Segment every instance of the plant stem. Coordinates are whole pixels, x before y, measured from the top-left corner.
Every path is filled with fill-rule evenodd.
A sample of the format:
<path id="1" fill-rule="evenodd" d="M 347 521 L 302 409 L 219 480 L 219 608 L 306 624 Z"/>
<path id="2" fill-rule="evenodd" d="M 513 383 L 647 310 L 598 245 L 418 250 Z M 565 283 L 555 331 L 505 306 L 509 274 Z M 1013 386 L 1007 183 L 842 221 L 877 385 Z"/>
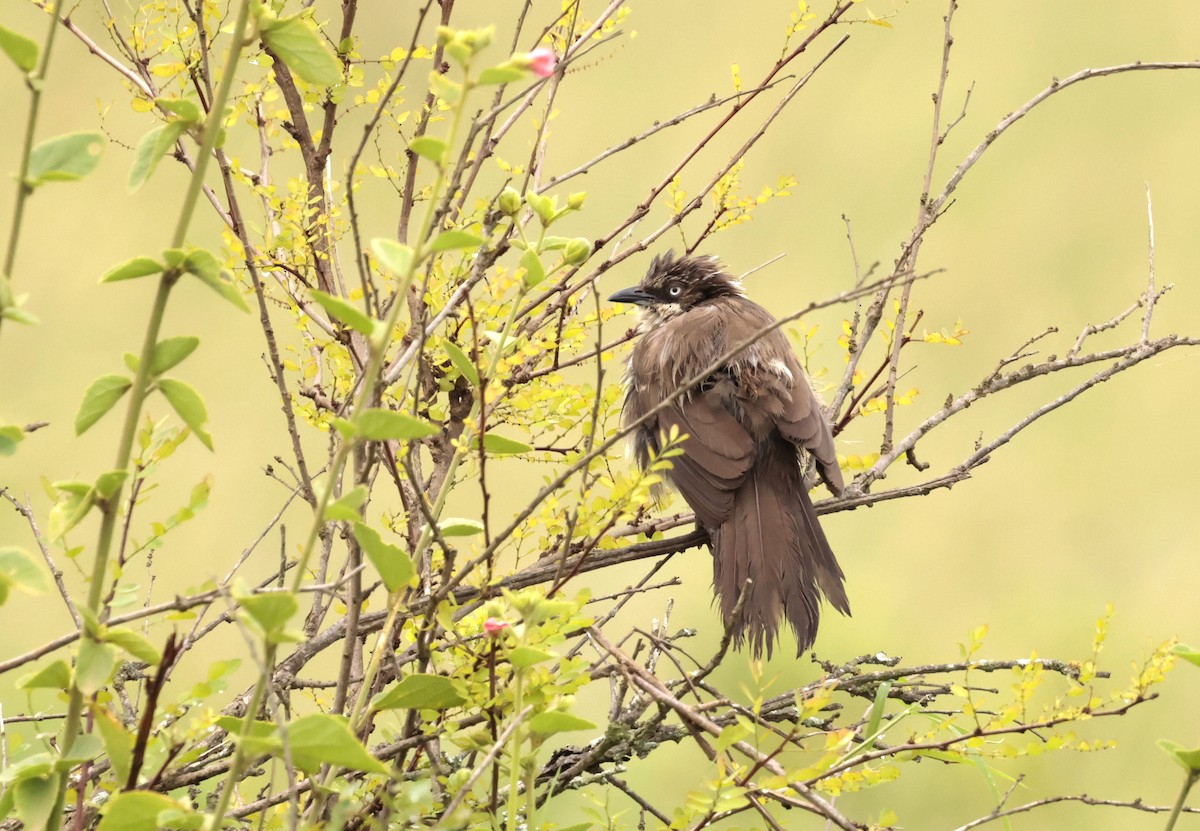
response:
<path id="1" fill-rule="evenodd" d="M 12 277 L 25 205 L 33 190 L 26 181 L 43 89 L 53 45 L 59 23 L 56 11 L 49 11 L 49 26 L 42 48 L 38 65 L 33 73 L 27 75 L 26 84 L 30 91 L 30 104 L 23 141 L 20 165 L 18 169 L 15 203 L 3 267 L 0 271 L 0 279 Z M 0 327 L 4 323 L 0 317 Z"/>
<path id="2" fill-rule="evenodd" d="M 202 186 L 206 168 L 213 149 L 245 39 L 244 35 L 249 17 L 249 0 L 240 0 L 234 29 L 235 33 L 226 62 L 223 76 L 206 123 L 199 152 L 172 241 L 172 248 L 182 247 Z M 150 315 L 136 373 L 130 391 L 130 396 L 113 470 L 124 470 L 128 467 L 144 401 L 151 381 L 150 371 L 170 292 L 181 275 L 179 268 L 170 268 L 161 276 Z M 98 618 L 104 590 L 104 580 L 120 509 L 123 487 L 119 487 L 102 506 L 102 517 L 90 580 L 87 608 Z M 73 744 L 80 727 L 84 703 L 81 691 L 73 686 L 70 695 L 67 712 L 59 742 L 60 754 L 65 756 Z M 69 778 L 65 771 L 59 779 L 58 792 L 46 828 L 58 828 Z"/>
<path id="3" fill-rule="evenodd" d="M 271 677 L 276 655 L 277 645 L 269 642 L 265 648 L 264 665 L 249 699 L 240 727 L 235 751 L 225 778 L 223 787 L 211 821 L 206 823 L 205 828 L 219 829 L 246 765 L 247 757 L 242 739 L 249 733 L 264 697 L 268 681 Z"/>
<path id="4" fill-rule="evenodd" d="M 517 815 L 521 761 L 520 754 L 521 739 L 520 730 L 515 730 L 513 734 L 509 760 L 510 768 L 510 781 L 507 802 L 507 831 L 514 831 L 518 828 Z M 520 713 L 523 708 L 523 690 L 524 670 L 520 668 L 514 668 L 514 702 L 513 713 Z"/>
<path id="5" fill-rule="evenodd" d="M 1184 782 L 1168 820 L 1165 831 L 1172 831 L 1176 824 L 1177 820 L 1181 814 L 1189 793 L 1191 789 L 1200 777 L 1200 771 L 1189 771 L 1185 777 Z"/>

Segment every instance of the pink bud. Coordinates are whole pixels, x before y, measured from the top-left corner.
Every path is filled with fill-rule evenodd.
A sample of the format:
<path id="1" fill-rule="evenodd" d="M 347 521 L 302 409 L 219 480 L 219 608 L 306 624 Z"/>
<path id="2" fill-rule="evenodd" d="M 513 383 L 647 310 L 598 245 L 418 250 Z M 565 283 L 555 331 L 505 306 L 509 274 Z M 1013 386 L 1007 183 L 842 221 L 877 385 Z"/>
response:
<path id="1" fill-rule="evenodd" d="M 539 47 L 528 53 L 527 58 L 529 67 L 537 76 L 545 78 L 551 76 L 554 72 L 557 62 L 557 58 L 553 50 L 547 47 Z"/>
<path id="2" fill-rule="evenodd" d="M 499 637 L 502 632 L 510 627 L 509 623 L 503 620 L 495 618 L 489 618 L 484 621 L 483 627 L 485 632 L 488 637 L 493 638 Z"/>

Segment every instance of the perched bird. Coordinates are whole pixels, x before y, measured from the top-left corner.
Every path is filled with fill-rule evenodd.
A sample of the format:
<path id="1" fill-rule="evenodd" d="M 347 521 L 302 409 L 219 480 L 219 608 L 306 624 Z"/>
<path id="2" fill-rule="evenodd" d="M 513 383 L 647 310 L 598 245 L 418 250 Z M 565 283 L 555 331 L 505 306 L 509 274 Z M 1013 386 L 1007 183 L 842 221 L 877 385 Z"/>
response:
<path id="1" fill-rule="evenodd" d="M 836 495 L 844 488 L 832 437 L 820 404 L 783 332 L 776 328 L 718 367 L 632 433 L 634 452 L 643 469 L 674 426 L 685 438 L 668 477 L 709 533 L 714 561 L 714 585 L 724 618 L 739 646 L 748 641 L 754 654 L 771 653 L 783 617 L 795 630 L 799 654 L 812 645 L 818 629 L 821 593 L 843 614 L 850 613 L 841 570 L 821 528 L 805 486 L 800 452 L 811 455 L 819 475 Z M 739 281 L 713 256 L 656 256 L 640 285 L 614 293 L 609 300 L 640 306 L 639 339 L 629 360 L 624 417 L 626 425 L 635 423 L 731 349 L 776 322 L 770 313 L 746 297 Z M 741 619 L 734 621 L 734 612 L 747 580 L 751 581 Z"/>

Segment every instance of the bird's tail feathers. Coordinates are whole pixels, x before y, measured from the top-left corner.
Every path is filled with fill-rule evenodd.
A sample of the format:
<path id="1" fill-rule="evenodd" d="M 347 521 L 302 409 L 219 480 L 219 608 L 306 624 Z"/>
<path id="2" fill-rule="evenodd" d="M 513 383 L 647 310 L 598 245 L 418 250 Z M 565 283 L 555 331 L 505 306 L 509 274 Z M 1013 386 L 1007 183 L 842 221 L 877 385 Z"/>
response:
<path id="1" fill-rule="evenodd" d="M 739 646 L 748 641 L 753 654 L 760 657 L 764 649 L 769 657 L 776 642 L 781 619 L 786 618 L 796 634 L 799 655 L 815 641 L 820 615 L 820 600 L 823 593 L 840 613 L 851 614 L 843 583 L 844 576 L 820 526 L 793 453 L 762 452 L 758 463 L 737 492 L 730 518 L 713 534 L 714 584 L 723 615 Z M 742 590 L 748 593 L 740 615 L 733 619 Z"/>

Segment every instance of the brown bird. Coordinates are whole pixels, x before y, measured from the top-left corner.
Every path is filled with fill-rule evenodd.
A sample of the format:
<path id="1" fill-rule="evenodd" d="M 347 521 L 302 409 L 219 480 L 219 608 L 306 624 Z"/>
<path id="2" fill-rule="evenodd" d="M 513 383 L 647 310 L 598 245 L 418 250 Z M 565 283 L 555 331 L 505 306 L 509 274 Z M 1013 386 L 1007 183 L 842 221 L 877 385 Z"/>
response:
<path id="1" fill-rule="evenodd" d="M 784 616 L 795 631 L 799 655 L 814 642 L 819 622 L 821 593 L 843 614 L 850 613 L 841 570 L 819 524 L 803 480 L 801 450 L 812 456 L 818 474 L 836 495 L 844 488 L 832 437 L 820 404 L 782 330 L 774 329 L 737 354 L 631 434 L 638 463 L 644 468 L 673 426 L 686 438 L 668 476 L 709 534 L 714 561 L 714 585 L 727 626 L 731 624 L 738 646 L 748 641 L 755 656 L 771 652 Z M 640 306 L 639 338 L 629 361 L 624 417 L 626 425 L 636 422 L 733 348 L 776 321 L 769 312 L 745 297 L 741 284 L 714 256 L 677 257 L 670 253 L 655 258 L 639 286 L 616 292 L 609 300 Z M 741 620 L 733 620 L 737 602 L 747 580 L 751 580 Z"/>

